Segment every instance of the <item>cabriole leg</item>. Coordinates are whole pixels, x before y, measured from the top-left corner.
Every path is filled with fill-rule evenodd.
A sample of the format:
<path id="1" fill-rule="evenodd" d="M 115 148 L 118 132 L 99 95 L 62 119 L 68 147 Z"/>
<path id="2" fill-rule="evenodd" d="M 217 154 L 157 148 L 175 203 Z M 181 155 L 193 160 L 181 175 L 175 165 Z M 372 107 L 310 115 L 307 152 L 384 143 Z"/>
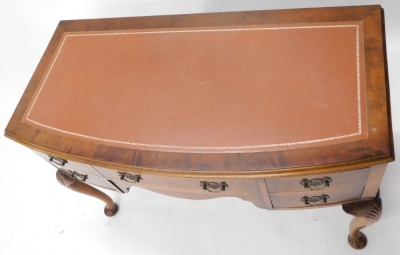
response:
<path id="1" fill-rule="evenodd" d="M 113 216 L 117 213 L 118 209 L 118 205 L 107 195 L 99 190 L 85 183 L 79 181 L 74 177 L 67 171 L 62 169 L 59 169 L 56 174 L 56 177 L 60 184 L 70 189 L 80 193 L 94 197 L 101 200 L 107 204 L 104 209 L 104 213 L 108 216 Z"/>
<path id="2" fill-rule="evenodd" d="M 379 220 L 382 210 L 382 202 L 379 195 L 379 190 L 375 198 L 370 200 L 361 201 L 349 204 L 342 205 L 344 211 L 347 213 L 355 216 L 350 225 L 350 233 L 348 237 L 348 241 L 350 245 L 355 249 L 363 249 L 367 244 L 367 237 L 359 230 L 374 223 Z"/>

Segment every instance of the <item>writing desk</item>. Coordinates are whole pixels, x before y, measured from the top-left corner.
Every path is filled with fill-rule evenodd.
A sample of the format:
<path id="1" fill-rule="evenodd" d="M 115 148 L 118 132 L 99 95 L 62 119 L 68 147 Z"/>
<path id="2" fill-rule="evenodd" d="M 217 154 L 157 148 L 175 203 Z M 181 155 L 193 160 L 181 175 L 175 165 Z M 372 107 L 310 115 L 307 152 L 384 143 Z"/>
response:
<path id="1" fill-rule="evenodd" d="M 6 136 L 32 149 L 58 169 L 56 176 L 60 183 L 74 190 L 99 198 L 106 203 L 105 214 L 112 217 L 119 208 L 108 196 L 91 186 L 95 185 L 122 193 L 128 192 L 133 185 L 171 196 L 192 199 L 206 199 L 225 196 L 239 197 L 265 209 L 303 209 L 342 205 L 345 212 L 356 216 L 350 226 L 349 244 L 358 250 L 366 246 L 366 237 L 358 230 L 379 219 L 382 206 L 378 191 L 387 163 L 394 160 L 385 51 L 383 11 L 379 6 L 350 7 L 263 11 L 69 21 L 61 21 L 5 131 Z"/>

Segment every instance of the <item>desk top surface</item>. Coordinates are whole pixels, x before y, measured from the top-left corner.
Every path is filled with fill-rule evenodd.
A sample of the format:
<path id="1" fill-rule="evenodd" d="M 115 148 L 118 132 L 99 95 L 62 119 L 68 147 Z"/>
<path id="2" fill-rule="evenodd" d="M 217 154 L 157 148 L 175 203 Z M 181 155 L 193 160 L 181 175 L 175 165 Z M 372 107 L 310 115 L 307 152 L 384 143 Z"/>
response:
<path id="1" fill-rule="evenodd" d="M 388 102 L 381 10 L 379 6 L 329 8 L 231 13 L 72 21 L 64 21 L 60 23 L 6 131 L 6 135 L 40 150 L 47 150 L 76 157 L 147 168 L 198 170 L 258 170 L 333 164 L 362 160 L 392 161 L 392 140 Z"/>

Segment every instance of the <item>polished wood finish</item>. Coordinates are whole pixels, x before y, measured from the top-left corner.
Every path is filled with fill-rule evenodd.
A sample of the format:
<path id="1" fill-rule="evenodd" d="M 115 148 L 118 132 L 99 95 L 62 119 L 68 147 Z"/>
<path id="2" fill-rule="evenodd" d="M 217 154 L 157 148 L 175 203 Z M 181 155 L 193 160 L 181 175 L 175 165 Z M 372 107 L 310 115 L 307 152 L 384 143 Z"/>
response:
<path id="1" fill-rule="evenodd" d="M 371 199 L 375 197 L 378 191 L 383 177 L 387 166 L 387 164 L 380 164 L 378 165 L 372 166 L 367 180 L 365 184 L 365 187 L 363 192 L 362 197 L 363 200 L 367 199 Z"/>
<path id="2" fill-rule="evenodd" d="M 144 174 L 142 174 L 140 182 L 136 183 L 131 183 L 126 181 L 124 182 L 133 186 L 146 187 L 164 187 L 170 189 L 179 189 L 196 190 L 203 191 L 199 183 L 203 181 L 216 182 L 225 182 L 229 185 L 225 192 L 250 193 L 254 193 L 259 192 L 258 187 L 254 179 L 246 179 L 242 180 L 234 179 L 228 179 L 214 178 L 210 179 L 204 178 L 182 178 L 159 176 Z M 117 181 L 121 181 L 120 174 L 118 173 L 124 173 L 124 172 L 107 169 L 101 167 L 93 166 L 98 171 L 104 176 L 109 179 Z"/>
<path id="3" fill-rule="evenodd" d="M 179 198 L 198 200 L 210 199 L 222 197 L 234 197 L 239 198 L 245 201 L 251 202 L 254 205 L 260 208 L 266 208 L 260 193 L 236 193 L 232 192 L 220 193 L 213 193 L 205 191 L 203 192 L 199 191 L 187 190 L 176 190 L 166 189 L 162 187 L 156 188 L 158 187 L 142 187 L 142 188 L 161 194 Z"/>
<path id="4" fill-rule="evenodd" d="M 59 183 L 67 188 L 80 193 L 90 196 L 94 197 L 106 203 L 104 210 L 105 215 L 110 217 L 115 215 L 118 211 L 118 205 L 108 196 L 102 192 L 95 188 L 89 185 L 79 181 L 74 177 L 66 170 L 59 169 L 56 173 L 56 177 Z"/>
<path id="5" fill-rule="evenodd" d="M 266 184 L 268 188 L 268 192 L 272 193 L 279 192 L 288 192 L 301 191 L 312 190 L 303 187 L 305 186 L 301 184 L 301 180 L 313 180 L 313 179 L 329 177 L 332 181 L 330 182 L 328 187 L 317 188 L 323 190 L 328 190 L 349 187 L 356 187 L 364 185 L 370 172 L 370 168 L 364 168 L 351 171 L 336 173 L 329 173 L 322 175 L 312 175 L 291 177 L 275 178 L 270 178 L 266 179 Z"/>
<path id="6" fill-rule="evenodd" d="M 276 208 L 286 208 L 309 207 L 302 200 L 303 197 L 310 197 L 317 196 L 328 195 L 327 203 L 321 205 L 328 205 L 332 203 L 336 203 L 350 201 L 354 201 L 361 198 L 361 195 L 363 190 L 363 186 L 358 187 L 348 188 L 339 189 L 327 190 L 318 190 L 299 192 L 269 193 L 273 207 Z"/>
<path id="7" fill-rule="evenodd" d="M 367 239 L 365 235 L 359 230 L 370 225 L 374 223 L 379 220 L 382 212 L 382 202 L 378 192 L 374 199 L 360 201 L 349 204 L 343 204 L 343 210 L 347 213 L 355 216 L 350 225 L 350 233 L 348 237 L 348 241 L 351 246 L 355 249 L 363 249 L 367 244 Z"/>
<path id="8" fill-rule="evenodd" d="M 263 179 L 257 178 L 259 179 L 256 179 L 261 195 L 264 202 L 265 208 L 268 209 L 273 209 L 273 208 L 270 197 L 268 194 L 267 187 L 265 183 L 265 180 Z"/>
<path id="9" fill-rule="evenodd" d="M 60 23 L 19 104 L 5 131 L 6 136 L 31 148 L 50 154 L 79 162 L 113 168 L 121 168 L 132 171 L 175 176 L 234 176 L 248 178 L 275 176 L 299 175 L 367 167 L 376 164 L 394 161 L 393 142 L 390 121 L 389 96 L 385 64 L 383 28 L 383 13 L 380 6 L 360 6 L 358 7 L 302 9 L 208 14 L 180 15 L 168 16 L 66 21 Z M 275 24 L 325 22 L 335 22 L 337 21 L 362 21 L 364 25 L 364 46 L 367 90 L 368 138 L 355 142 L 307 148 L 293 148 L 293 150 L 246 153 L 183 153 L 137 150 L 109 146 L 97 143 L 58 136 L 21 123 L 21 118 L 53 55 L 62 35 L 66 32 L 119 30 L 130 29 L 150 29 L 196 27 L 249 25 L 260 24 Z M 290 170 L 296 167 L 296 171 Z"/>
<path id="10" fill-rule="evenodd" d="M 378 196 L 373 198 L 379 188 L 387 163 L 395 160 L 391 122 L 389 88 L 386 59 L 383 11 L 380 6 L 366 6 L 304 9 L 202 14 L 68 21 L 61 21 L 58 26 L 5 131 L 5 136 L 40 153 L 45 160 L 49 162 L 49 157 L 56 157 L 68 161 L 64 164 L 50 163 L 57 168 L 57 178 L 62 185 L 70 189 L 99 199 L 106 203 L 105 214 L 112 217 L 118 210 L 118 206 L 104 193 L 71 176 L 71 172 L 75 171 L 89 176 L 86 182 L 124 193 L 129 192 L 132 186 L 139 187 L 170 196 L 193 199 L 206 199 L 231 196 L 252 202 L 257 207 L 271 209 L 303 209 L 345 204 L 343 208 L 346 212 L 356 216 L 350 227 L 349 243 L 354 248 L 359 249 L 365 247 L 367 238 L 358 230 L 380 219 L 381 201 Z M 362 71 L 365 84 L 362 88 L 363 106 L 362 110 L 365 114 L 357 120 L 368 120 L 358 127 L 365 126 L 364 135 L 341 143 L 323 144 L 291 144 L 283 150 L 220 152 L 215 153 L 205 152 L 169 151 L 153 149 L 134 149 L 102 142 L 49 132 L 23 122 L 23 117 L 39 86 L 57 53 L 57 49 L 67 32 L 102 32 L 132 30 L 138 31 L 211 28 L 220 27 L 289 26 L 295 24 L 332 24 L 336 22 L 357 22 L 362 25 L 360 34 L 362 38 L 361 50 L 365 65 Z M 301 180 L 330 177 L 332 181 L 329 186 L 314 190 L 305 189 L 301 184 Z M 202 182 L 227 183 L 225 190 L 220 190 L 214 193 L 203 189 Z M 139 182 L 127 182 L 120 179 L 120 173 L 140 176 Z M 315 127 L 310 127 L 309 132 Z"/>
<path id="11" fill-rule="evenodd" d="M 50 164 L 57 168 L 63 167 L 61 168 L 65 169 L 69 169 L 70 170 L 82 172 L 90 174 L 96 174 L 97 173 L 93 168 L 86 164 L 84 164 L 69 160 L 69 162 L 67 159 L 64 165 L 60 165 L 54 162 L 55 161 L 50 161 L 50 160 L 52 156 L 50 156 L 47 154 L 36 151 L 33 152 L 46 161 L 52 163 Z"/>

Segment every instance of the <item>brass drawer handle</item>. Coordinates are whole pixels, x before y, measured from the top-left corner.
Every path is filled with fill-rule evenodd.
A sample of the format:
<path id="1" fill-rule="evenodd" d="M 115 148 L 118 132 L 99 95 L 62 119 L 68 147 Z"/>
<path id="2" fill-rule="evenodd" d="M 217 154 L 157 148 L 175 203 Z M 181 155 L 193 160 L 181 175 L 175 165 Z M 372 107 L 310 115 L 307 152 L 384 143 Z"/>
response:
<path id="1" fill-rule="evenodd" d="M 75 171 L 73 171 L 69 170 L 70 174 L 71 172 L 72 177 L 74 177 L 78 180 L 83 182 L 87 181 L 85 180 L 88 179 L 88 175 L 81 174 Z"/>
<path id="2" fill-rule="evenodd" d="M 332 180 L 330 177 L 326 177 L 322 178 L 317 178 L 309 180 L 308 179 L 304 179 L 299 183 L 304 186 L 304 188 L 312 190 L 322 189 L 325 187 L 330 187 L 330 182 L 331 184 Z"/>
<path id="3" fill-rule="evenodd" d="M 138 182 L 142 179 L 140 175 L 127 173 L 119 172 L 118 173 L 120 176 L 120 180 L 123 180 L 127 182 L 136 183 L 140 183 Z"/>
<path id="4" fill-rule="evenodd" d="M 63 166 L 67 163 L 68 163 L 68 161 L 61 158 L 53 157 L 54 156 L 49 156 L 49 162 L 52 162 L 58 165 Z"/>
<path id="5" fill-rule="evenodd" d="M 226 187 L 228 187 L 228 185 L 224 182 L 216 183 L 218 182 L 210 182 L 202 181 L 201 180 L 200 185 L 203 189 L 204 190 L 206 190 L 210 192 L 216 193 L 220 192 L 225 191 Z"/>
<path id="6" fill-rule="evenodd" d="M 327 203 L 327 199 L 331 198 L 327 195 L 322 195 L 320 196 L 315 196 L 309 197 L 305 196 L 300 200 L 306 205 L 311 206 L 325 204 Z"/>

